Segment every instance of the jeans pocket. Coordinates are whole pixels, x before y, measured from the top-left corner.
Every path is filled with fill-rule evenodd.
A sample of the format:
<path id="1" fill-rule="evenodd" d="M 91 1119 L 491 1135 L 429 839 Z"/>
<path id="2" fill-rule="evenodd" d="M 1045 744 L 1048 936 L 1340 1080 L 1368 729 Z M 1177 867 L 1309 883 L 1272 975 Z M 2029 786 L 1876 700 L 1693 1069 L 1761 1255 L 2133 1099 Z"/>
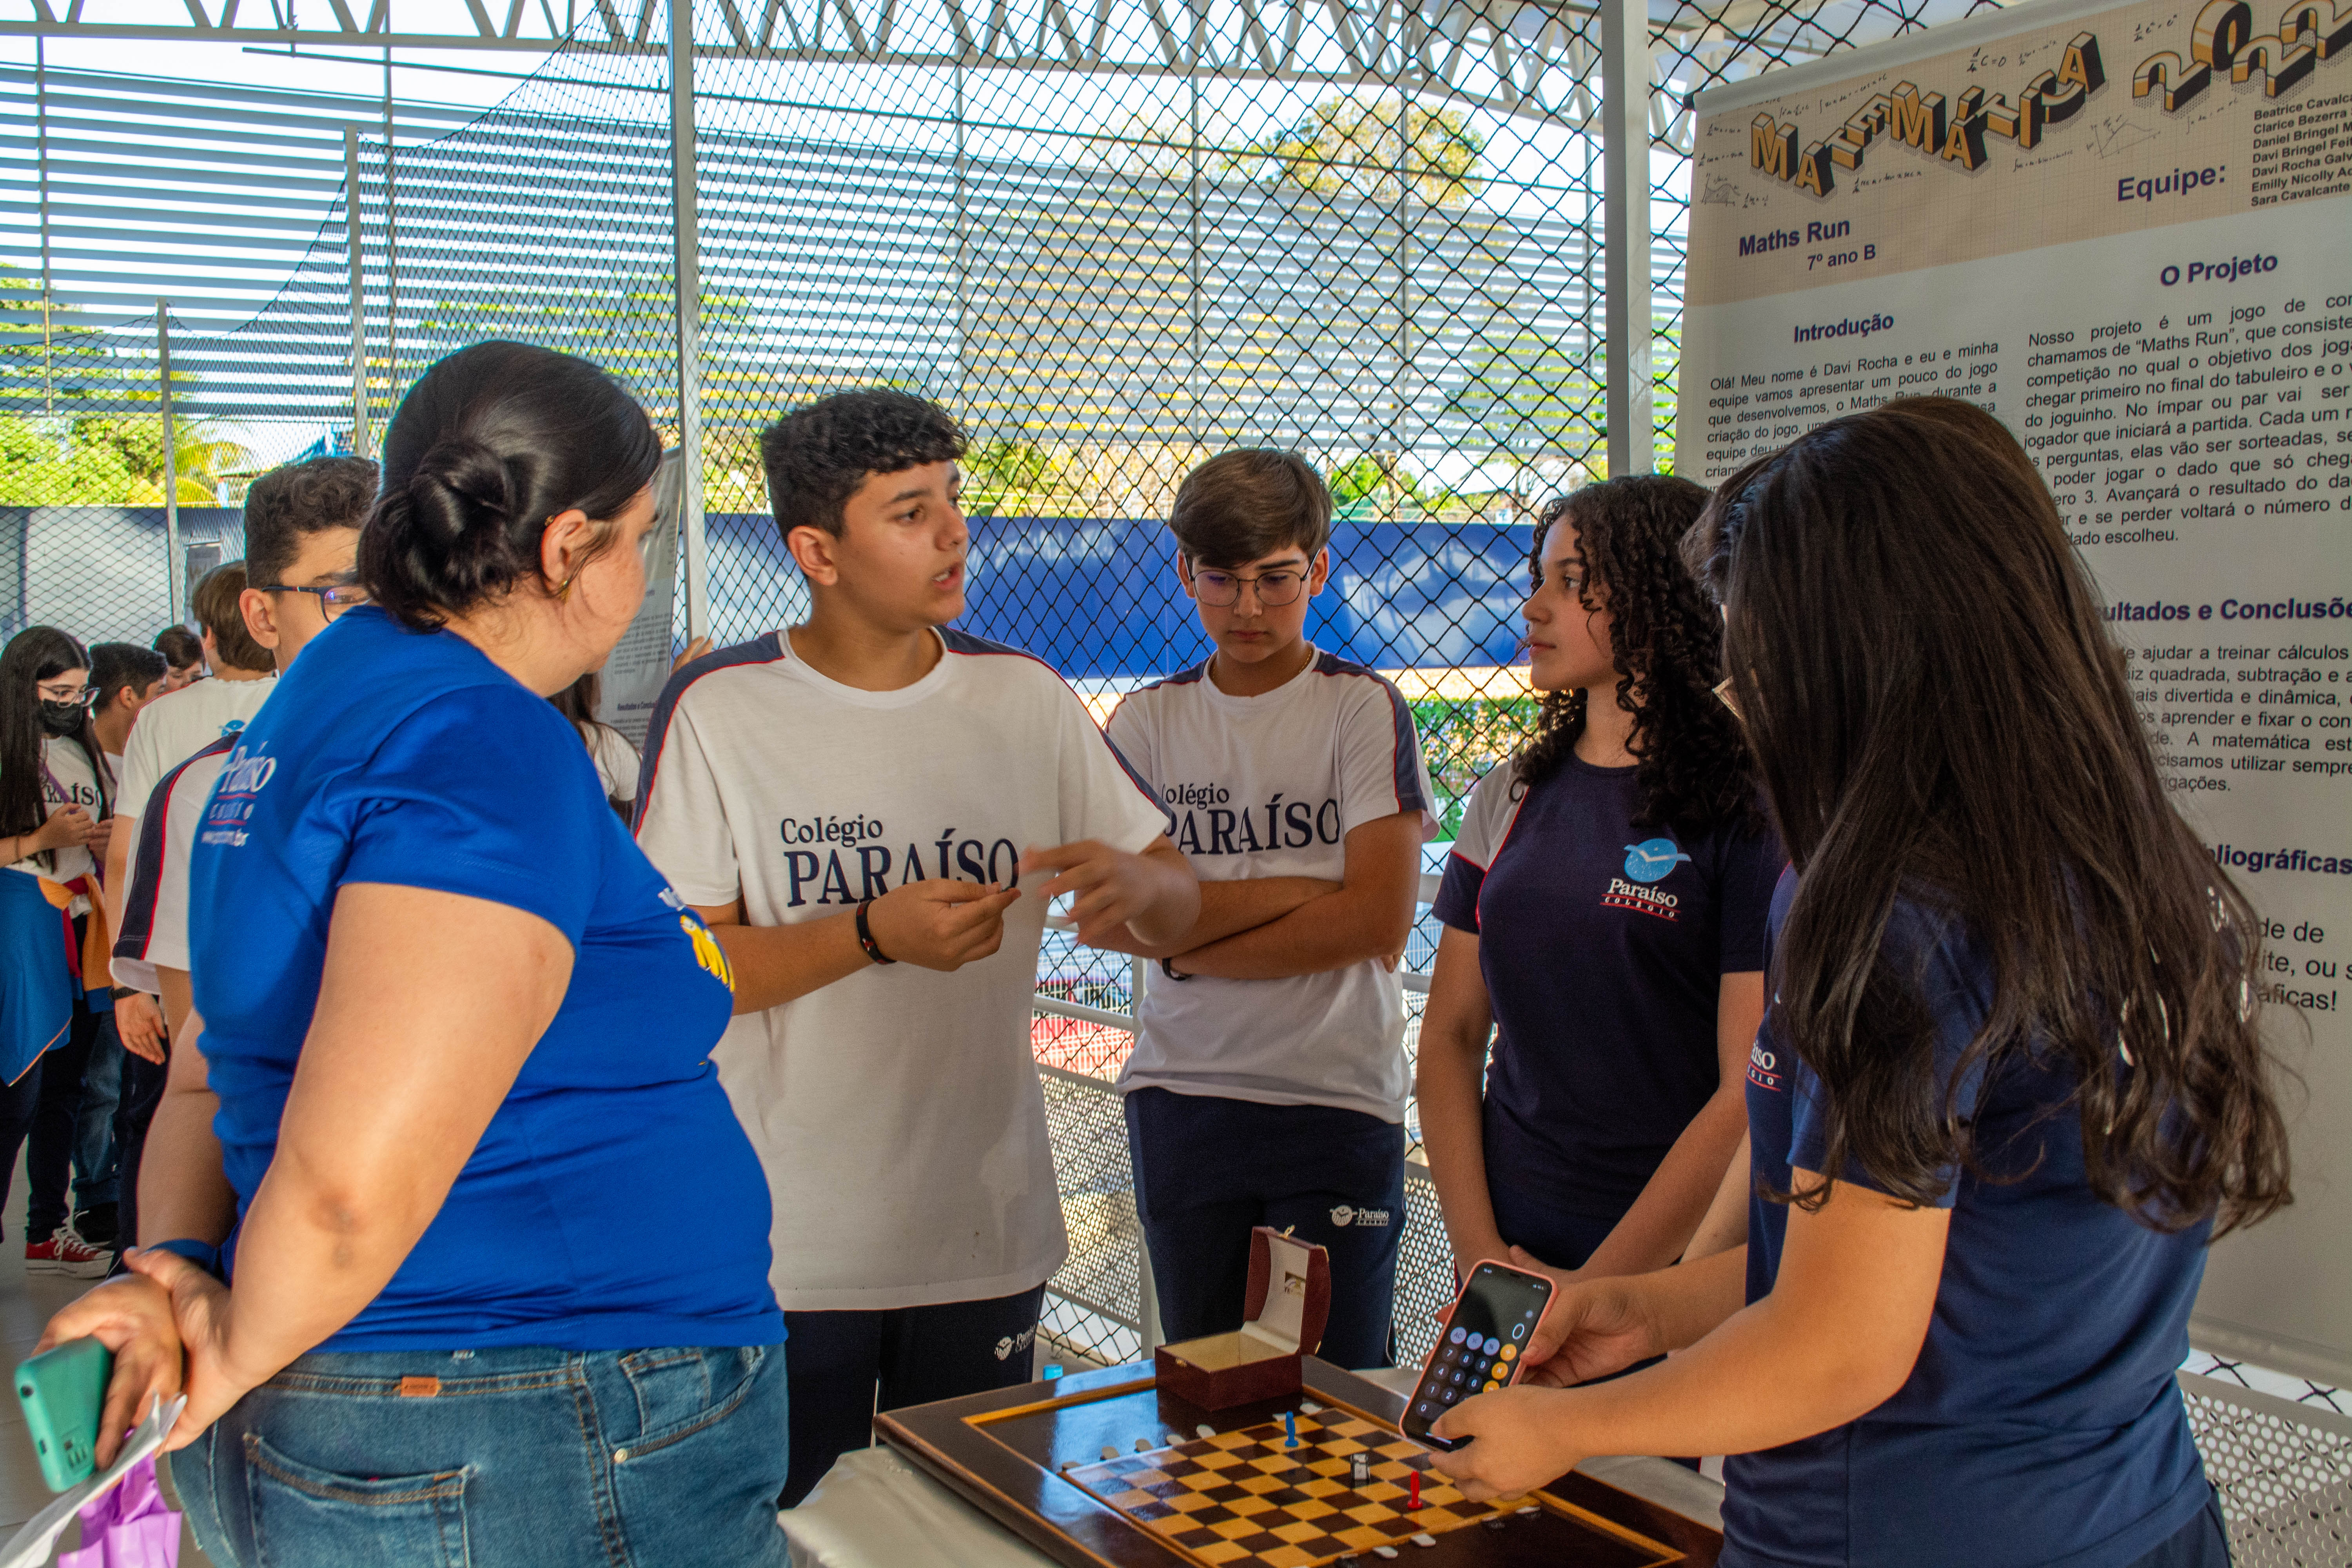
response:
<path id="1" fill-rule="evenodd" d="M 621 1357 L 618 1364 L 635 1396 L 638 1419 L 637 1433 L 626 1445 L 632 1454 L 647 1452 L 684 1438 L 730 1414 L 747 1395 L 769 1351 L 763 1347 L 668 1347 L 634 1352 Z"/>
<path id="2" fill-rule="evenodd" d="M 473 1468 L 404 1477 L 356 1477 L 326 1471 L 295 1461 L 248 1432 L 244 1440 L 253 1543 L 257 1568 L 319 1568 L 326 1563 L 356 1568 L 471 1568 L 464 1496 Z"/>

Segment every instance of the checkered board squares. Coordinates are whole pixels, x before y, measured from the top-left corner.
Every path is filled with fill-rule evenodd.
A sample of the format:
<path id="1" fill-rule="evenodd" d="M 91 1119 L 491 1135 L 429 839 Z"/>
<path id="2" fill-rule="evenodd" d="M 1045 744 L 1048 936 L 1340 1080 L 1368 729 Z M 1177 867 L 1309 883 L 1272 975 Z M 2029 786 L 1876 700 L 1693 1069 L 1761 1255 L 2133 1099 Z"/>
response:
<path id="1" fill-rule="evenodd" d="M 1144 1527 L 1193 1562 L 1217 1568 L 1312 1568 L 1424 1533 L 1433 1535 L 1511 1510 L 1520 1500 L 1473 1503 L 1429 1467 L 1429 1453 L 1384 1427 L 1337 1409 L 1297 1416 L 1297 1447 L 1286 1447 L 1283 1425 L 1272 1423 L 1063 1471 L 1064 1477 Z M 1371 1479 L 1360 1489 L 1349 1485 L 1350 1458 L 1369 1452 Z M 1408 1512 L 1409 1473 L 1423 1471 L 1422 1507 Z"/>

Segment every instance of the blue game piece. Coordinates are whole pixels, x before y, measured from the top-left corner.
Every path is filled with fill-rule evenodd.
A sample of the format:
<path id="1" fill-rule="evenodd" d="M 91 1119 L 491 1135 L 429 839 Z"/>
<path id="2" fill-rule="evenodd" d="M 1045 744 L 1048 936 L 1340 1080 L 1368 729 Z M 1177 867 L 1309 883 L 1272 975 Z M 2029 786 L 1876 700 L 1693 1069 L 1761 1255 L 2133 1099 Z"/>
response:
<path id="1" fill-rule="evenodd" d="M 1298 1445 L 1295 1414 L 1286 1412 L 1284 1417 L 1286 1432 L 1286 1447 L 1295 1447 Z"/>

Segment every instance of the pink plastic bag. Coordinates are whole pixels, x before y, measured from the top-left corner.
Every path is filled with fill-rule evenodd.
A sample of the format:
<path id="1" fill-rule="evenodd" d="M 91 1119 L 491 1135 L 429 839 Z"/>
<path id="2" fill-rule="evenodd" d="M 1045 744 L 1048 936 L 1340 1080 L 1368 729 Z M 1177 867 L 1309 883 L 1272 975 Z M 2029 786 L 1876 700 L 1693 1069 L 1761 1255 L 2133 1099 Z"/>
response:
<path id="1" fill-rule="evenodd" d="M 176 1568 L 182 1532 L 182 1516 L 165 1507 L 160 1494 L 153 1458 L 141 1460 L 115 1485 L 80 1510 L 82 1547 L 58 1555 L 57 1568 Z"/>

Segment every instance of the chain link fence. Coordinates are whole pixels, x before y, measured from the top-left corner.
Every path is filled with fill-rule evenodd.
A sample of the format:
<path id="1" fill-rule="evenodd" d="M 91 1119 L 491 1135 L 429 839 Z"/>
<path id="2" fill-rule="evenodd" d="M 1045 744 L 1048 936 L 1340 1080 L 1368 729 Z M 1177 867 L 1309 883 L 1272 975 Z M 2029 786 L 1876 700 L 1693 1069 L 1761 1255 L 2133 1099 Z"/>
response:
<path id="1" fill-rule="evenodd" d="M 1543 500 L 1604 472 L 1599 16 L 1576 5 L 1129 0 L 694 1 L 698 362 L 711 633 L 723 644 L 799 619 L 806 596 L 765 512 L 754 437 L 776 413 L 836 389 L 888 383 L 942 402 L 971 433 L 971 631 L 1031 648 L 1063 670 L 1100 715 L 1133 686 L 1197 661 L 1206 649 L 1170 594 L 1166 507 L 1189 467 L 1237 444 L 1295 447 L 1324 469 L 1339 504 L 1333 582 L 1309 622 L 1318 644 L 1391 675 L 1413 707 L 1450 837 L 1472 784 L 1528 733 L 1537 702 L 1513 663 L 1528 524 Z M 237 551 L 243 479 L 302 450 L 367 449 L 420 370 L 463 343 L 504 335 L 584 354 L 624 374 L 672 440 L 680 433 L 667 16 L 660 0 L 609 0 L 495 110 L 416 121 L 397 140 L 363 100 L 209 89 L 219 115 L 268 121 L 284 158 L 285 226 L 317 226 L 265 307 L 184 320 L 62 303 L 95 247 L 60 216 L 101 177 L 105 84 L 0 77 L 39 163 L 37 234 L 18 221 L 0 271 L 0 565 L 14 552 L 14 618 L 143 641 L 166 613 L 171 574 Z M 1034 1029 L 1075 1253 L 1054 1286 L 1047 1333 L 1070 1356 L 1126 1361 L 1149 1342 L 1145 1281 L 1114 1079 L 1129 1047 L 1133 966 L 1048 933 Z M 1691 93 L 1958 17 L 1993 0 L 1658 0 L 1651 8 L 1651 236 L 1658 460 L 1671 463 L 1683 268 L 1690 189 Z M 1402 1353 L 1418 1356 L 1452 1273 L 1432 1189 L 1412 1183 L 1397 1316 Z M 2211 1377 L 2332 1410 L 2334 1392 L 2214 1362 Z M 163 439 L 163 327 L 171 336 L 173 439 Z M 1423 911 L 1407 967 L 1425 973 L 1436 935 Z M 1424 999 L 1410 977 L 1408 1049 Z"/>

